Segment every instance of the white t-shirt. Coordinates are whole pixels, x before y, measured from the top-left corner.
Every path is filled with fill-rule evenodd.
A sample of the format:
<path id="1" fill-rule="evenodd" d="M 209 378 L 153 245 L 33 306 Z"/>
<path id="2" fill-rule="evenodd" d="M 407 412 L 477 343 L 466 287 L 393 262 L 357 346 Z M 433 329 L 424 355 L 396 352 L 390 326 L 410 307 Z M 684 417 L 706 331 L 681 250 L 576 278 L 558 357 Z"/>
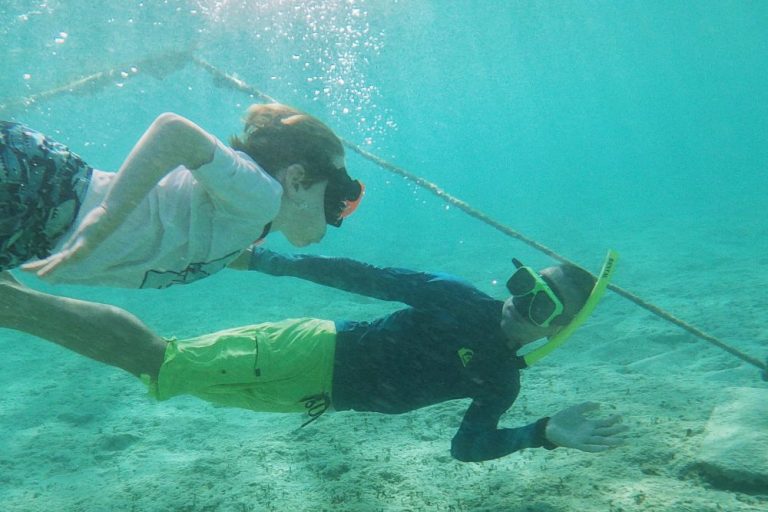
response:
<path id="1" fill-rule="evenodd" d="M 48 280 L 52 282 L 135 288 L 163 288 L 176 284 L 193 282 L 221 270 L 261 235 L 264 228 L 278 214 L 283 190 L 280 184 L 244 153 L 233 150 L 217 140 L 213 160 L 195 170 L 179 166 L 161 179 L 117 230 L 84 259 L 72 265 L 57 269 Z M 78 225 L 84 216 L 102 202 L 116 174 L 94 169 L 88 190 L 74 226 Z M 74 228 L 60 240 L 54 252 L 69 238 Z"/>

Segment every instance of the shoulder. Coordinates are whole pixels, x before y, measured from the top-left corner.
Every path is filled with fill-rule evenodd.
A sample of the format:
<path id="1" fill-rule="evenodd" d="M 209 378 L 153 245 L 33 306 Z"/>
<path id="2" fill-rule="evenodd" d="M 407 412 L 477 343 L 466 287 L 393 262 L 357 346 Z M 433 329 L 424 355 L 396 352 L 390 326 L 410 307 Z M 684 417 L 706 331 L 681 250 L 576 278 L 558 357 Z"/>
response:
<path id="1" fill-rule="evenodd" d="M 219 165 L 236 163 L 252 169 L 260 169 L 256 162 L 246 154 L 240 151 L 238 151 L 227 145 L 217 137 L 213 136 L 214 148 L 214 154 L 213 159 L 210 165 L 218 162 Z"/>
<path id="2" fill-rule="evenodd" d="M 214 144 L 213 156 L 211 161 L 198 168 L 192 170 L 193 174 L 204 176 L 202 175 L 214 174 L 220 177 L 222 172 L 227 176 L 233 176 L 237 174 L 247 174 L 254 175 L 260 178 L 275 181 L 272 177 L 267 174 L 255 161 L 246 154 L 229 147 L 216 137 L 212 136 L 212 140 Z"/>
<path id="3" fill-rule="evenodd" d="M 271 220 L 278 212 L 283 191 L 280 183 L 267 173 L 247 155 L 226 145 L 218 139 L 214 139 L 215 147 L 212 160 L 199 168 L 191 171 L 195 178 L 206 190 L 216 205 L 227 210 L 232 215 L 253 217 L 252 208 L 257 204 L 261 214 L 257 220 L 263 224 Z"/>

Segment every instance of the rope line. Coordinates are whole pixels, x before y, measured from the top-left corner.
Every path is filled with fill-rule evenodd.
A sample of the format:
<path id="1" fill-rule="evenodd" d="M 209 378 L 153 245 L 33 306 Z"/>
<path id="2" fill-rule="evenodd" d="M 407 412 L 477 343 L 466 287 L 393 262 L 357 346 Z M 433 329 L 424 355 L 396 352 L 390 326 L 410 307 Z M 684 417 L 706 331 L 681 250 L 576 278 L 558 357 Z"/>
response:
<path id="1" fill-rule="evenodd" d="M 191 54 L 187 52 L 170 52 L 136 61 L 131 64 L 90 74 L 63 85 L 32 95 L 15 99 L 9 99 L 4 103 L 0 103 L 0 112 L 10 110 L 21 107 L 26 108 L 35 103 L 67 94 L 75 94 L 79 95 L 92 94 L 118 82 L 125 82 L 136 77 L 142 73 L 146 73 L 157 79 L 162 79 L 169 74 L 179 70 L 188 64 L 192 58 Z"/>
<path id="2" fill-rule="evenodd" d="M 442 200 L 454 206 L 470 216 L 562 263 L 570 264 L 590 272 L 546 246 L 499 222 L 447 192 L 436 184 L 393 164 L 349 141 L 341 138 L 342 144 L 348 149 L 374 164 L 427 190 Z M 159 80 L 190 63 L 192 63 L 209 74 L 217 86 L 232 89 L 266 102 L 278 102 L 274 98 L 233 75 L 227 73 L 206 61 L 187 52 L 171 52 L 139 61 L 129 68 L 148 73 Z M 647 311 L 679 327 L 693 335 L 716 346 L 742 360 L 763 370 L 763 377 L 768 380 L 768 364 L 741 351 L 727 344 L 716 337 L 678 318 L 665 310 L 614 284 L 608 284 L 609 289 Z M 117 78 L 124 80 L 134 77 L 137 73 L 127 74 L 121 67 L 99 72 L 83 77 L 63 86 L 52 89 L 30 96 L 10 101 L 0 105 L 0 112 L 20 106 L 26 107 L 33 103 L 65 94 L 81 94 L 96 91 L 114 82 Z"/>

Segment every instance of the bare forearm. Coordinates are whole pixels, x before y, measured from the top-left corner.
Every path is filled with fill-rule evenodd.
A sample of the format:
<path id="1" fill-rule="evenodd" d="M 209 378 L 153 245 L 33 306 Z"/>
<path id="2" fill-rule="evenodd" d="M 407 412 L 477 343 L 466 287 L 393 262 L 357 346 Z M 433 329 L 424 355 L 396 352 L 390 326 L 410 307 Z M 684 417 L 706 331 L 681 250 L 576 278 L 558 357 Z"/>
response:
<path id="1" fill-rule="evenodd" d="M 178 115 L 169 113 L 160 115 L 138 141 L 122 165 L 102 205 L 115 222 L 119 222 L 136 207 L 158 181 L 171 171 L 180 165 L 191 169 L 195 169 L 212 160 L 215 144 L 213 137 L 192 122 Z"/>

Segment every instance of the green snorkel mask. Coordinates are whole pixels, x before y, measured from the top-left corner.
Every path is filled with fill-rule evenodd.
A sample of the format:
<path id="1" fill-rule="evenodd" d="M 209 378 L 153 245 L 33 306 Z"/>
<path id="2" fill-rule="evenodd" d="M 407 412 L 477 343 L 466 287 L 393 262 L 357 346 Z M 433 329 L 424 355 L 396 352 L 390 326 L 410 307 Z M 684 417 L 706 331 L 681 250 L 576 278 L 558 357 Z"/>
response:
<path id="1" fill-rule="evenodd" d="M 569 323 L 557 334 L 553 336 L 542 346 L 524 355 L 523 357 L 526 367 L 534 364 L 557 348 L 564 344 L 567 339 L 583 324 L 593 311 L 605 292 L 612 276 L 618 256 L 615 251 L 609 250 L 597 280 L 589 296 L 581 310 L 574 316 L 573 320 Z"/>

